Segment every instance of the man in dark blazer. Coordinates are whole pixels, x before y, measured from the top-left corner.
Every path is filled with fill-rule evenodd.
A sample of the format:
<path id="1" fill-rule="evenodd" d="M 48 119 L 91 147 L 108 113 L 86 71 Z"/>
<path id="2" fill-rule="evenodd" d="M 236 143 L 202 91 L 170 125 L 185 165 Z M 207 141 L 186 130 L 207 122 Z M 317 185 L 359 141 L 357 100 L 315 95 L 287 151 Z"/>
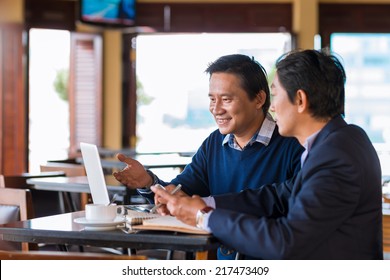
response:
<path id="1" fill-rule="evenodd" d="M 272 93 L 271 109 L 274 113 L 281 135 L 295 137 L 305 148 L 301 161 L 302 167 L 300 172 L 293 178 L 281 184 L 264 185 L 254 190 L 246 190 L 239 193 L 203 198 L 181 194 L 170 195 L 167 191 L 153 187 L 157 200 L 167 205 L 159 210 L 162 214 L 170 213 L 186 223 L 200 227 L 209 231 L 223 243 L 251 259 L 383 259 L 382 236 L 381 167 L 375 150 L 365 132 L 359 127 L 347 123 L 343 120 L 345 72 L 339 60 L 325 50 L 292 51 L 276 63 L 276 74 L 271 87 Z"/>

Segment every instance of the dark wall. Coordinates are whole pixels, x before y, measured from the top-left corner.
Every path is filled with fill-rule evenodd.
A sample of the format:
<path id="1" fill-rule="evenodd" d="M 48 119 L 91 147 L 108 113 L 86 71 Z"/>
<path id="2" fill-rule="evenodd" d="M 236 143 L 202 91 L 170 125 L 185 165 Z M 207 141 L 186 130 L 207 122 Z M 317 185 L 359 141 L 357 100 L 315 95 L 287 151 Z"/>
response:
<path id="1" fill-rule="evenodd" d="M 187 4 L 181 3 L 162 3 L 137 3 L 136 9 L 137 13 L 136 25 L 149 27 L 159 32 L 264 32 L 291 31 L 292 27 L 292 4 L 268 4 L 264 3 L 254 4 L 221 4 L 191 3 Z M 75 30 L 79 15 L 79 1 L 61 0 L 25 0 L 25 21 L 26 27 L 49 28 L 71 30 Z"/>
<path id="2" fill-rule="evenodd" d="M 386 4 L 379 5 L 377 4 L 319 4 L 319 31 L 321 35 L 323 43 L 323 46 L 329 46 L 330 42 L 330 34 L 337 32 L 343 32 L 376 33 L 390 33 L 390 5 Z"/>

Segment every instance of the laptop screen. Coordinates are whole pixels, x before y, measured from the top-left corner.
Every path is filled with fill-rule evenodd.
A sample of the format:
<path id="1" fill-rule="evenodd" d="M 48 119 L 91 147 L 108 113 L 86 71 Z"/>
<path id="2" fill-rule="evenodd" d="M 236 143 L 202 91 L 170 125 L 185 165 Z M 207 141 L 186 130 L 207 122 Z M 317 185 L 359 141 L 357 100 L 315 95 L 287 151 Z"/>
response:
<path id="1" fill-rule="evenodd" d="M 103 170 L 101 164 L 99 153 L 96 145 L 81 142 L 80 145 L 83 161 L 86 170 L 88 181 L 92 198 L 94 204 L 103 204 L 108 205 L 110 201 L 108 192 L 105 181 Z"/>

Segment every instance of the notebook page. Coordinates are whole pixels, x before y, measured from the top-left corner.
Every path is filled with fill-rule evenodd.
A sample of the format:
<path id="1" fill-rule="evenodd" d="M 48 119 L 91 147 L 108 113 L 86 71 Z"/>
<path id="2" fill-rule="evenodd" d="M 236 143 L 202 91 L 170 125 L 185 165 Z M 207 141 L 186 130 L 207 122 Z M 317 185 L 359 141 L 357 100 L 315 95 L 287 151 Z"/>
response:
<path id="1" fill-rule="evenodd" d="M 128 209 L 127 212 L 126 219 L 126 223 L 130 225 L 138 225 L 143 223 L 143 220 L 152 219 L 156 218 L 161 217 L 161 215 L 144 212 L 137 211 Z"/>
<path id="2" fill-rule="evenodd" d="M 133 227 L 135 229 L 163 230 L 168 231 L 176 231 L 185 233 L 200 234 L 211 234 L 208 232 L 193 226 L 188 225 L 180 221 L 176 218 L 172 216 L 163 216 L 159 215 L 159 217 L 156 217 L 152 219 L 144 219 L 141 225 Z"/>

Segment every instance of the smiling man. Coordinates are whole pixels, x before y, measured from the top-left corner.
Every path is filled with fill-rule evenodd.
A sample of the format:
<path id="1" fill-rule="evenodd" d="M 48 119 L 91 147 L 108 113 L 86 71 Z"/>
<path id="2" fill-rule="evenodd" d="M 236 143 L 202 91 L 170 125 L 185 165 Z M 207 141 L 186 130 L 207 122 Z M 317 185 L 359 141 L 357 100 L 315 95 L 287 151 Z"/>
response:
<path id="1" fill-rule="evenodd" d="M 293 179 L 280 183 L 268 184 L 254 190 L 246 190 L 236 194 L 228 194 L 205 198 L 170 195 L 168 192 L 152 187 L 158 201 L 166 204 L 166 210 L 184 222 L 208 230 L 224 244 L 251 259 L 382 259 L 382 205 L 381 168 L 377 154 L 367 135 L 360 127 L 346 123 L 342 117 L 343 109 L 345 74 L 344 69 L 338 59 L 326 51 L 305 50 L 289 53 L 276 64 L 276 74 L 271 88 L 273 96 L 271 109 L 274 113 L 281 135 L 296 137 L 305 148 L 301 161 L 302 169 Z"/>
<path id="2" fill-rule="evenodd" d="M 268 112 L 270 104 L 270 93 L 265 71 L 257 61 L 245 55 L 235 54 L 221 57 L 207 67 L 206 72 L 210 75 L 209 86 L 210 111 L 214 117 L 218 128 L 205 140 L 183 172 L 173 179 L 170 184 L 182 185 L 182 194 L 205 196 L 239 192 L 245 189 L 255 189 L 266 183 L 281 182 L 294 176 L 300 170 L 300 159 L 303 148 L 294 138 L 287 138 L 280 136 L 276 123 Z M 136 161 L 119 153 L 118 159 L 128 164 L 123 170 L 113 174 L 117 180 L 131 188 L 137 188 L 139 192 L 153 200 L 153 193 L 150 189 L 151 185 L 158 183 L 165 186 L 169 183 L 162 181 Z M 234 258 L 235 252 L 224 247 L 219 253 L 219 258 Z M 161 137 L 169 137 L 169 135 L 161 135 Z"/>

